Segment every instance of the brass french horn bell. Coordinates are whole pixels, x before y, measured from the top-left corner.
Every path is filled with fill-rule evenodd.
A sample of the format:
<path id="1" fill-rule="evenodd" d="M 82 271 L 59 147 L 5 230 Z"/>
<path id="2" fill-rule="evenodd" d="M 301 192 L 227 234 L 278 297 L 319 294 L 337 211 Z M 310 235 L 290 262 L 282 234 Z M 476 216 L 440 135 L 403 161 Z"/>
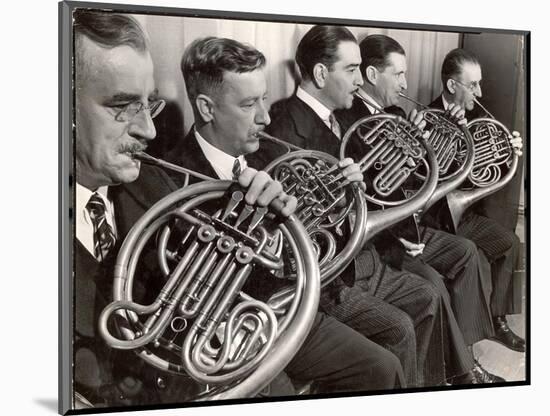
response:
<path id="1" fill-rule="evenodd" d="M 321 286 L 323 287 L 332 281 L 353 259 L 361 248 L 366 225 L 367 209 L 365 200 L 358 185 L 349 183 L 340 172 L 337 159 L 329 154 L 314 150 L 301 149 L 264 132 L 259 132 L 259 138 L 277 143 L 285 147 L 288 152 L 268 164 L 264 170 L 280 181 L 286 193 L 296 197 L 298 202 L 296 214 L 315 244 L 321 270 Z M 353 209 L 355 213 L 355 222 L 348 238 L 341 244 L 341 248 L 337 250 L 338 229 Z"/>
<path id="2" fill-rule="evenodd" d="M 436 189 L 422 210 L 426 211 L 439 200 L 461 185 L 467 178 L 474 164 L 474 142 L 467 125 L 458 124 L 455 120 L 450 119 L 447 112 L 443 110 L 430 108 L 406 95 L 400 92 L 400 96 L 414 103 L 420 107 L 420 113 L 426 122 L 425 130 L 429 132 L 427 141 L 434 150 L 437 158 L 439 173 L 439 183 Z M 423 178 L 424 174 L 421 170 L 415 173 L 417 177 Z"/>
<path id="3" fill-rule="evenodd" d="M 113 301 L 101 313 L 99 324 L 100 334 L 110 347 L 134 352 L 148 364 L 164 371 L 182 376 L 182 382 L 196 381 L 203 393 L 181 400 L 213 400 L 250 397 L 262 390 L 290 361 L 302 344 L 310 329 L 318 307 L 320 284 L 319 270 L 311 243 L 303 226 L 294 215 L 284 219 L 277 215 L 283 205 L 276 200 L 267 208 L 245 204 L 243 191 L 230 181 L 207 180 L 181 189 L 168 195 L 158 202 L 139 219 L 125 238 L 116 261 L 113 285 Z M 254 287 L 264 279 L 276 279 L 274 272 L 284 270 L 284 260 L 273 247 L 281 243 L 279 235 L 284 239 L 285 253 L 291 260 L 295 270 L 293 289 L 295 294 L 291 301 L 274 309 L 267 301 L 273 294 L 255 293 Z M 166 162 L 141 154 L 140 159 L 174 169 Z M 145 257 L 149 247 L 154 247 L 158 263 L 151 268 L 150 257 Z M 178 171 L 197 176 L 193 172 L 177 167 Z M 253 274 L 255 284 L 250 283 Z"/>
<path id="4" fill-rule="evenodd" d="M 511 181 L 515 174 L 519 163 L 519 158 L 515 153 L 510 141 L 512 135 L 506 126 L 500 122 L 474 97 L 474 101 L 485 111 L 487 117 L 471 120 L 467 126 L 474 142 L 474 162 L 468 176 L 470 187 L 466 189 L 457 189 L 448 194 L 448 202 L 454 225 L 457 227 L 463 214 L 469 206 L 502 188 Z"/>
<path id="5" fill-rule="evenodd" d="M 379 232 L 405 219 L 423 207 L 436 189 L 439 177 L 436 155 L 423 137 L 425 133 L 407 120 L 400 116 L 387 113 L 375 103 L 366 100 L 359 93 L 356 97 L 377 109 L 378 113 L 358 120 L 348 129 L 342 140 L 340 151 L 340 157 L 352 156 L 359 164 L 367 180 L 367 188 L 365 197 L 369 205 L 367 224 L 364 235 L 364 242 L 373 237 Z M 411 192 L 407 192 L 411 178 L 419 169 L 423 169 L 425 175 L 419 187 Z M 356 148 L 358 142 L 361 148 Z"/>

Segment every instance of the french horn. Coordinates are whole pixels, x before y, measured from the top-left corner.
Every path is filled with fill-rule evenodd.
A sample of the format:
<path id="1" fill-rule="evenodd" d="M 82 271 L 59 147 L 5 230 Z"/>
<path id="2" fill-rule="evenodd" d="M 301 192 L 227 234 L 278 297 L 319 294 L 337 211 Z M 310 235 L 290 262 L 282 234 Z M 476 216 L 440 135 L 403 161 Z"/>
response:
<path id="1" fill-rule="evenodd" d="M 298 202 L 296 213 L 297 217 L 302 221 L 315 246 L 320 268 L 321 278 L 321 287 L 325 286 L 337 276 L 354 258 L 362 246 L 363 235 L 367 217 L 367 208 L 365 200 L 357 184 L 350 184 L 342 176 L 338 167 L 338 160 L 334 157 L 323 152 L 312 150 L 295 150 L 280 157 L 271 162 L 264 170 L 280 181 L 286 193 L 296 197 Z M 340 248 L 337 240 L 340 227 L 353 208 L 356 218 L 349 237 Z"/>
<path id="2" fill-rule="evenodd" d="M 499 121 L 474 97 L 474 101 L 485 111 L 487 117 L 471 120 L 467 126 L 473 138 L 474 146 L 474 162 L 467 178 L 471 186 L 467 189 L 457 189 L 448 194 L 448 202 L 453 222 L 456 228 L 463 214 L 467 208 L 479 200 L 503 188 L 515 175 L 519 159 L 510 142 L 511 134 L 507 127 Z"/>
<path id="3" fill-rule="evenodd" d="M 401 97 L 416 104 L 421 108 L 419 112 L 426 123 L 425 130 L 429 132 L 427 141 L 436 153 L 439 173 L 438 186 L 421 211 L 426 211 L 439 200 L 460 186 L 467 178 L 474 164 L 474 141 L 467 125 L 459 124 L 448 117 L 447 112 L 443 110 L 430 108 L 408 96 L 403 93 L 398 93 Z M 424 173 L 420 170 L 414 174 L 423 179 Z"/>
<path id="4" fill-rule="evenodd" d="M 166 372 L 182 376 L 182 382 L 194 380 L 203 392 L 186 400 L 214 400 L 250 397 L 261 391 L 289 362 L 305 340 L 317 311 L 320 287 L 319 269 L 312 245 L 302 224 L 294 215 L 284 219 L 277 215 L 281 208 L 279 201 L 274 201 L 268 208 L 245 204 L 243 190 L 231 181 L 207 180 L 171 193 L 151 207 L 133 226 L 123 243 L 116 261 L 113 285 L 113 301 L 101 313 L 99 323 L 100 334 L 110 347 L 133 352 L 150 365 Z M 276 281 L 285 268 L 284 259 L 277 247 L 283 239 L 286 248 L 285 255 L 290 258 L 295 271 L 292 284 L 294 295 L 289 302 L 274 304 L 269 296 L 256 289 L 265 280 Z M 139 159 L 194 176 L 197 174 L 143 154 L 138 154 Z M 140 273 L 151 261 L 144 256 L 152 246 L 158 262 L 158 271 L 154 274 Z"/>
<path id="5" fill-rule="evenodd" d="M 348 148 L 352 140 L 359 140 L 362 146 L 361 155 L 358 163 L 368 182 L 365 198 L 370 204 L 369 208 L 367 223 L 364 232 L 364 243 L 381 231 L 405 219 L 423 208 L 436 190 L 439 178 L 439 170 L 436 155 L 431 147 L 424 138 L 425 132 L 402 117 L 384 112 L 382 108 L 378 108 L 379 114 L 368 116 L 358 120 L 348 129 L 342 140 L 339 157 L 343 158 L 349 155 Z M 420 186 L 411 192 L 409 184 L 413 177 L 420 169 L 424 172 Z M 360 100 L 366 101 L 360 94 L 355 94 Z M 351 155 L 356 159 L 359 155 Z M 369 101 L 368 105 L 375 105 Z"/>
<path id="6" fill-rule="evenodd" d="M 407 217 L 428 199 L 437 185 L 437 166 L 435 155 L 423 141 L 418 139 L 419 132 L 407 121 L 397 116 L 386 114 L 360 119 L 350 127 L 342 139 L 340 158 L 346 157 L 347 144 L 358 135 L 368 148 L 359 162 L 362 172 L 369 174 L 374 170 L 373 193 L 364 193 L 357 183 L 349 183 L 340 172 L 337 158 L 324 152 L 288 147 L 289 152 L 269 164 L 265 169 L 283 184 L 285 191 L 298 199 L 297 215 L 305 224 L 312 239 L 324 242 L 327 248 L 324 255 L 320 253 L 321 287 L 326 286 L 349 264 L 362 248 L 367 240 L 385 228 Z M 430 174 L 422 187 L 412 198 L 395 201 L 384 198 L 396 191 L 421 163 Z M 349 238 L 343 239 L 336 228 L 348 217 L 353 219 Z M 384 210 L 367 214 L 367 201 L 382 205 Z M 287 143 L 282 140 L 262 133 L 262 137 L 273 141 Z"/>

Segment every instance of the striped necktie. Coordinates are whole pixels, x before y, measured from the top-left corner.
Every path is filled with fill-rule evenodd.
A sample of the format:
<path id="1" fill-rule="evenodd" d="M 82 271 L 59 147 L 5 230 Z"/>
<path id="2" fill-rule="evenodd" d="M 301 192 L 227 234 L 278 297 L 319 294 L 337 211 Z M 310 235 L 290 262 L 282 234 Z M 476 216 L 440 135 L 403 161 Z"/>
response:
<path id="1" fill-rule="evenodd" d="M 112 227 L 107 223 L 105 214 L 106 208 L 103 200 L 97 192 L 92 194 L 92 195 L 86 206 L 92 222 L 94 230 L 94 252 L 96 259 L 103 261 L 110 250 L 115 245 L 116 239 Z"/>
<path id="2" fill-rule="evenodd" d="M 241 167 L 240 163 L 238 159 L 235 159 L 232 170 L 233 180 L 238 180 L 239 177 L 241 173 Z"/>
<path id="3" fill-rule="evenodd" d="M 330 127 L 332 132 L 340 139 L 341 139 L 341 131 L 340 126 L 336 118 L 332 112 L 329 117 Z"/>

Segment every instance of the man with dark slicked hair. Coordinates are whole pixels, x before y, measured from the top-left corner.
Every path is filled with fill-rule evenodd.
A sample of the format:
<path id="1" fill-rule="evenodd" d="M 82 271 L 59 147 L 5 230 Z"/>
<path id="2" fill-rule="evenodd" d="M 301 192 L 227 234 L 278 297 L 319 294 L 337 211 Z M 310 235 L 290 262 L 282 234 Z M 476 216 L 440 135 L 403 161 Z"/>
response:
<path id="1" fill-rule="evenodd" d="M 441 313 L 441 298 L 434 286 L 412 273 L 397 272 L 382 262 L 376 250 L 370 244 L 343 273 L 322 292 L 322 308 L 330 314 L 391 351 L 399 357 L 406 374 L 408 386 L 436 385 L 444 383 L 443 342 L 440 337 Z M 337 117 L 336 110 L 348 109 L 352 106 L 354 94 L 358 92 L 363 82 L 359 68 L 361 63 L 360 51 L 355 37 L 347 28 L 338 26 L 315 26 L 304 35 L 297 48 L 296 59 L 302 78 L 295 95 L 272 106 L 273 121 L 266 131 L 273 135 L 305 149 L 320 150 L 339 158 L 340 140 L 349 126 L 345 119 Z"/>
<path id="2" fill-rule="evenodd" d="M 489 373 L 473 358 L 472 350 L 466 347 L 492 335 L 491 319 L 482 288 L 480 269 L 480 259 L 474 243 L 468 240 L 421 224 L 416 224 L 410 218 L 397 224 L 375 237 L 374 243 L 384 259 L 394 267 L 412 272 L 428 280 L 437 287 L 443 298 L 447 328 L 446 368 L 449 381 L 454 384 L 500 382 L 504 380 Z M 407 88 L 407 63 L 404 49 L 394 38 L 380 34 L 366 36 L 359 44 L 362 59 L 360 67 L 364 82 L 359 92 L 362 99 L 356 98 L 351 109 L 342 111 L 341 116 L 353 123 L 359 119 L 382 111 L 406 117 L 404 110 L 399 106 L 400 96 Z M 463 112 L 459 106 L 454 105 L 449 108 L 451 116 L 464 123 Z M 414 109 L 409 118 L 413 119 L 417 116 Z M 361 152 L 354 157 L 363 157 Z"/>

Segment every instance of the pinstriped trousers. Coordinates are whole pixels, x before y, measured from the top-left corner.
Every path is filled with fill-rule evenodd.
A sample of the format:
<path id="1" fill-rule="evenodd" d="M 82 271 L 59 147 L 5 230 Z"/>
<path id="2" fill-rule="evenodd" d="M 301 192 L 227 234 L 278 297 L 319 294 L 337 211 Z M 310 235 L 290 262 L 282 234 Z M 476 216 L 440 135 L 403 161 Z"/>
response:
<path id="1" fill-rule="evenodd" d="M 421 278 L 411 273 L 397 271 L 382 263 L 377 253 L 372 247 L 361 252 L 355 260 L 355 280 L 352 287 L 345 284 L 342 279 L 338 278 L 321 292 L 321 307 L 324 311 L 395 354 L 400 360 L 404 370 L 408 387 L 441 384 L 445 378 L 443 360 L 443 344 L 442 337 L 443 325 L 441 311 L 442 300 L 435 287 Z"/>
<path id="2" fill-rule="evenodd" d="M 490 305 L 493 316 L 521 313 L 514 305 L 513 298 L 513 291 L 512 276 L 518 260 L 520 242 L 515 233 L 505 228 L 493 219 L 470 212 L 461 222 L 456 233 L 471 240 L 484 252 L 491 264 L 491 273 L 492 289 Z"/>
<path id="3" fill-rule="evenodd" d="M 468 239 L 428 227 L 419 227 L 425 247 L 423 253 L 419 258 L 434 269 L 445 278 L 445 282 L 451 301 L 452 308 L 467 345 L 471 345 L 480 340 L 491 337 L 494 333 L 489 306 L 485 299 L 480 271 L 482 267 L 476 245 Z M 412 267 L 409 261 L 406 257 L 404 264 L 405 269 Z"/>
<path id="4" fill-rule="evenodd" d="M 436 287 L 442 296 L 443 306 L 443 321 L 444 325 L 443 332 L 443 338 L 445 342 L 444 352 L 445 362 L 445 370 L 447 379 L 465 374 L 473 368 L 474 364 L 473 354 L 468 348 L 453 311 L 451 298 L 445 285 L 444 277 L 421 259 L 407 256 L 404 266 L 406 270 L 426 279 Z"/>
<path id="5" fill-rule="evenodd" d="M 327 393 L 382 390 L 404 387 L 405 381 L 401 364 L 395 355 L 333 318 L 319 311 L 316 317 L 312 328 L 303 345 L 285 369 L 285 373 L 294 381 L 305 383 L 313 380 L 312 391 L 316 393 Z"/>

